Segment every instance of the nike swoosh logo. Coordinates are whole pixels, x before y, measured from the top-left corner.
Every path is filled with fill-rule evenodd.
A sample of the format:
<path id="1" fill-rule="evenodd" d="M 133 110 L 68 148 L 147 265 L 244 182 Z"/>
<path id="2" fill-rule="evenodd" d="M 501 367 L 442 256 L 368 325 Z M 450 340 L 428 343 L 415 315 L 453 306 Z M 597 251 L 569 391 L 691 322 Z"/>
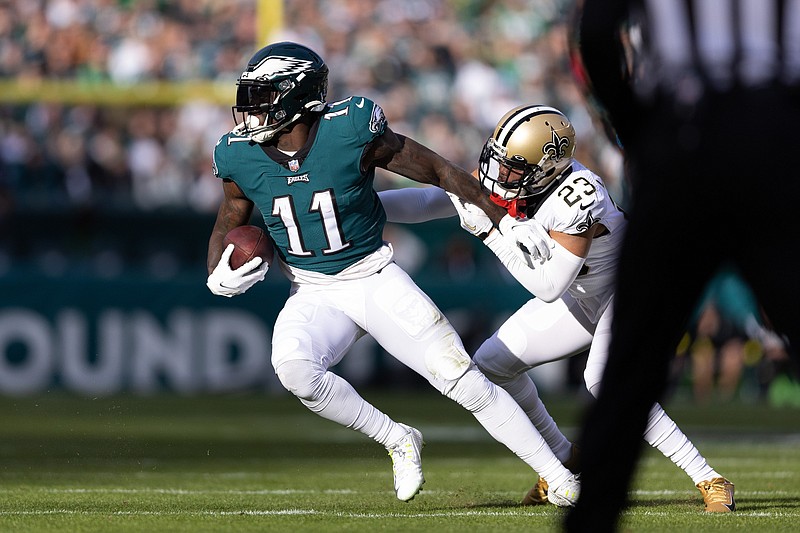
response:
<path id="1" fill-rule="evenodd" d="M 363 108 L 365 102 L 364 101 L 364 97 L 363 99 L 362 97 L 360 102 L 355 104 L 357 108 Z"/>

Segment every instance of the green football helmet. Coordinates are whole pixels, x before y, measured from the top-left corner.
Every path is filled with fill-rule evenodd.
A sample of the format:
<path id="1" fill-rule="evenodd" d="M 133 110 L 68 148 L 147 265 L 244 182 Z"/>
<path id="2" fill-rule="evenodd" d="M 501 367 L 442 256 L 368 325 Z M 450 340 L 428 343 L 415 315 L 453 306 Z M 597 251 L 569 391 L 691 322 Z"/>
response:
<path id="1" fill-rule="evenodd" d="M 236 104 L 232 108 L 235 123 L 244 125 L 240 132 L 258 142 L 264 142 L 272 138 L 274 134 L 297 121 L 307 113 L 324 110 L 327 89 L 328 67 L 317 53 L 305 46 L 291 42 L 279 42 L 263 47 L 252 56 L 237 82 Z"/>

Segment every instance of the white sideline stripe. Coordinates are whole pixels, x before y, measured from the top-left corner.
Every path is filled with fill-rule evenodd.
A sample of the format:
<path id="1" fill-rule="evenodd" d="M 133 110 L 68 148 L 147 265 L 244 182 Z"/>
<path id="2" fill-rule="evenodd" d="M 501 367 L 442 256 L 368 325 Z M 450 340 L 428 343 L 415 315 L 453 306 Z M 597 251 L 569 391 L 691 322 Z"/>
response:
<path id="1" fill-rule="evenodd" d="M 389 518 L 419 518 L 483 516 L 490 517 L 500 516 L 505 517 L 522 517 L 529 518 L 531 514 L 524 511 L 462 511 L 418 513 L 360 513 L 322 512 L 310 509 L 256 510 L 223 511 L 94 511 L 64 509 L 54 509 L 50 510 L 20 511 L 0 511 L 0 516 L 38 516 L 61 515 L 104 516 L 241 516 L 280 516 L 305 515 L 328 516 L 342 518 L 382 519 Z M 751 512 L 743 511 L 736 511 L 735 516 L 744 516 L 756 518 L 774 518 L 797 517 L 799 513 L 779 511 L 773 512 L 755 511 Z M 657 517 L 676 516 L 681 514 L 674 511 L 662 511 L 629 509 L 623 513 L 629 516 L 653 516 Z M 695 515 L 695 511 L 684 513 Z"/>
<path id="2" fill-rule="evenodd" d="M 142 493 L 186 495 L 201 494 L 221 494 L 244 495 L 281 495 L 304 494 L 357 494 L 358 491 L 347 489 L 313 490 L 287 489 L 278 489 L 270 490 L 266 489 L 250 490 L 198 490 L 176 489 L 153 489 L 149 488 L 135 489 L 114 488 L 110 489 L 41 489 L 42 492 L 66 494 L 99 493 L 108 493 L 137 494 Z M 9 492 L 1 490 L 0 492 Z"/>
<path id="3" fill-rule="evenodd" d="M 0 516 L 74 515 L 99 516 L 182 516 L 190 515 L 195 516 L 238 516 L 242 515 L 255 516 L 300 515 L 311 515 L 353 518 L 381 519 L 386 518 L 418 518 L 441 517 L 470 516 L 510 516 L 531 517 L 530 513 L 515 511 L 502 512 L 494 511 L 463 511 L 419 513 L 360 513 L 322 512 L 310 509 L 260 510 L 220 511 L 114 511 L 108 512 L 65 509 L 55 509 L 51 510 L 27 511 L 0 511 Z"/>
<path id="4" fill-rule="evenodd" d="M 675 496 L 691 494 L 700 494 L 696 488 L 682 490 L 634 490 L 629 493 L 634 496 Z M 735 495 L 737 499 L 744 496 L 788 496 L 797 497 L 799 493 L 795 492 L 777 490 L 764 491 L 754 490 L 746 491 L 737 489 Z"/>
<path id="5" fill-rule="evenodd" d="M 286 495 L 315 494 L 336 494 L 353 495 L 362 493 L 366 491 L 347 489 L 266 489 L 243 490 L 239 489 L 221 490 L 158 489 L 154 488 L 144 488 L 136 489 L 118 488 L 96 489 L 47 488 L 38 490 L 42 492 L 56 494 L 158 494 L 173 495 L 202 495 L 206 494 L 243 495 L 273 495 L 277 496 Z M 659 490 L 633 490 L 629 492 L 633 496 L 651 497 L 656 496 L 682 496 L 696 494 L 697 490 L 693 488 L 678 490 L 669 489 Z M 737 497 L 759 496 L 776 497 L 797 497 L 797 492 L 777 490 L 766 491 L 762 490 L 736 490 Z M 457 494 L 459 491 L 437 490 L 425 489 L 425 495 L 448 495 Z M 505 496 L 516 497 L 518 491 L 491 491 L 487 494 L 495 496 Z M 17 491 L 0 488 L 0 494 Z M 390 494 L 392 491 L 383 491 Z"/>
<path id="6" fill-rule="evenodd" d="M 244 490 L 240 489 L 212 490 L 168 489 L 145 488 L 135 489 L 119 488 L 95 489 L 43 488 L 36 491 L 53 494 L 155 494 L 178 495 L 288 495 L 313 494 L 347 494 L 354 495 L 358 494 L 382 492 L 388 494 L 394 494 L 393 490 L 373 491 L 363 491 L 348 489 L 264 489 Z M 432 489 L 424 489 L 425 495 L 455 495 L 461 491 L 455 491 Z M 496 496 L 510 496 L 516 498 L 519 491 L 495 491 L 485 491 L 485 495 Z M 0 494 L 19 492 L 15 489 L 10 489 L 0 488 Z"/>
<path id="7" fill-rule="evenodd" d="M 718 517 L 721 519 L 729 519 L 726 517 L 772 518 L 788 518 L 800 516 L 798 512 L 775 511 L 771 512 L 759 511 L 742 511 L 738 509 L 735 513 L 713 513 L 714 518 Z M 684 514 L 691 515 L 697 515 L 697 511 L 691 511 L 684 513 L 673 511 L 655 511 L 651 509 L 638 510 L 636 509 L 627 509 L 623 514 L 629 516 L 673 517 Z M 708 513 L 710 519 L 712 513 Z"/>
<path id="8" fill-rule="evenodd" d="M 266 516 L 277 515 L 306 515 L 321 514 L 313 510 L 290 509 L 286 510 L 262 511 L 249 510 L 233 511 L 221 511 L 217 512 L 213 511 L 113 511 L 109 512 L 63 509 L 55 509 L 53 510 L 27 511 L 0 511 L 0 516 L 76 515 L 102 515 L 125 516 L 177 516 L 184 515 L 207 516 L 252 515 L 257 516 L 262 515 Z"/>

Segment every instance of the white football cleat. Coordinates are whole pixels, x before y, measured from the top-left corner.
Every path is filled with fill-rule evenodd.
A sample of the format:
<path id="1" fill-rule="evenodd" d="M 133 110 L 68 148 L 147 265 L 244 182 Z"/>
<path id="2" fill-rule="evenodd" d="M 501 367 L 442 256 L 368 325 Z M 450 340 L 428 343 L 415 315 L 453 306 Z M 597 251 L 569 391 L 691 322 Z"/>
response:
<path id="1" fill-rule="evenodd" d="M 580 484 L 579 475 L 572 475 L 567 480 L 557 487 L 550 486 L 547 493 L 548 501 L 560 507 L 573 507 L 579 498 L 580 492 Z"/>
<path id="2" fill-rule="evenodd" d="M 421 467 L 421 450 L 424 445 L 423 437 L 420 431 L 404 424 L 398 424 L 409 431 L 406 435 L 394 444 L 387 446 L 387 450 L 392 460 L 394 477 L 394 486 L 397 498 L 403 501 L 411 501 L 420 490 L 425 481 Z"/>

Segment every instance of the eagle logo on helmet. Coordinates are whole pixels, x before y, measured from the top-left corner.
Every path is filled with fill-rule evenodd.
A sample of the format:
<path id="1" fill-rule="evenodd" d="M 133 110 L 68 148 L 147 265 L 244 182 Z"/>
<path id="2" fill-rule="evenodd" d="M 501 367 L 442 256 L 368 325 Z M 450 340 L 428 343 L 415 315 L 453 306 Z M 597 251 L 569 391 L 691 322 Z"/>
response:
<path id="1" fill-rule="evenodd" d="M 570 139 L 566 137 L 560 137 L 556 131 L 551 127 L 552 140 L 542 147 L 542 152 L 545 154 L 549 154 L 551 158 L 557 161 L 564 157 L 566 153 L 566 149 L 570 146 Z"/>
<path id="2" fill-rule="evenodd" d="M 276 78 L 295 74 L 299 74 L 313 69 L 313 63 L 307 60 L 284 56 L 267 56 L 259 63 L 252 68 L 242 74 L 241 80 L 272 80 Z"/>

